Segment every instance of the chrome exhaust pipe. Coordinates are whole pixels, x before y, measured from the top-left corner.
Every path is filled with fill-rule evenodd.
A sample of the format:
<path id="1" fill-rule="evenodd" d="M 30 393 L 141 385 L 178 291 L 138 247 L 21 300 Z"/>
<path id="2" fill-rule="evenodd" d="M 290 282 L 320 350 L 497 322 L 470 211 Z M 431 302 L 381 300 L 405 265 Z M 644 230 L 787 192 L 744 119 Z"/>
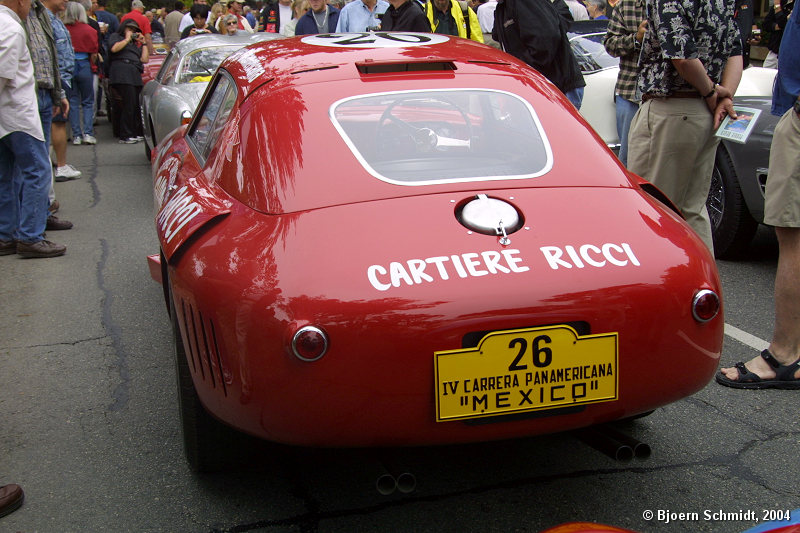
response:
<path id="1" fill-rule="evenodd" d="M 576 436 L 586 444 L 614 459 L 623 462 L 630 461 L 634 456 L 634 451 L 632 447 L 626 444 L 622 443 L 611 437 L 597 426 L 581 429 L 576 432 Z"/>
<path id="2" fill-rule="evenodd" d="M 388 472 L 384 472 L 377 477 L 376 484 L 376 488 L 379 494 L 386 496 L 391 495 L 398 488 L 398 484 L 396 478 Z"/>
<path id="3" fill-rule="evenodd" d="M 601 426 L 601 431 L 605 432 L 610 437 L 619 442 L 632 448 L 634 457 L 638 459 L 645 459 L 650 457 L 651 453 L 651 447 L 647 444 L 631 436 L 620 431 L 616 428 L 607 425 L 605 426 Z"/>
<path id="4" fill-rule="evenodd" d="M 412 473 L 408 472 L 402 472 L 397 476 L 396 480 L 397 490 L 404 494 L 408 494 L 414 491 L 416 487 L 416 477 Z"/>

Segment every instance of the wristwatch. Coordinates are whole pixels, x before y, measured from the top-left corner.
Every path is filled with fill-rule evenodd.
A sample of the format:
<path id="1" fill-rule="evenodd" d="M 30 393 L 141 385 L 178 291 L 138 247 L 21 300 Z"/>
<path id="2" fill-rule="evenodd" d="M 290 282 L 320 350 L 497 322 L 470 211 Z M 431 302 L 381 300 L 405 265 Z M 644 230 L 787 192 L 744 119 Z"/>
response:
<path id="1" fill-rule="evenodd" d="M 707 99 L 711 97 L 716 93 L 717 83 L 714 83 L 714 84 L 710 92 L 702 97 L 705 99 Z"/>
<path id="2" fill-rule="evenodd" d="M 800 96 L 794 103 L 793 108 L 796 113 L 800 116 Z"/>

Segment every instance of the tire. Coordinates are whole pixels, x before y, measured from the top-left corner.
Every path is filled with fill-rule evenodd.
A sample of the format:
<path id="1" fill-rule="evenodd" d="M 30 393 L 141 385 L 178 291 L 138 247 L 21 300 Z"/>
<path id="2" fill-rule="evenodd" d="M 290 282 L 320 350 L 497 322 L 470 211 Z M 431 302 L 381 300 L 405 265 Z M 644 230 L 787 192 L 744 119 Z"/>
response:
<path id="1" fill-rule="evenodd" d="M 170 315 L 173 331 L 175 360 L 180 417 L 185 456 L 192 471 L 199 473 L 214 472 L 235 464 L 237 458 L 243 458 L 240 453 L 248 442 L 248 437 L 221 423 L 211 416 L 203 406 L 194 386 L 177 319 L 174 299 L 170 297 Z"/>
<path id="2" fill-rule="evenodd" d="M 144 136 L 144 140 L 143 142 L 145 151 L 145 155 L 148 161 L 151 161 L 152 151 L 152 147 L 149 146 L 147 132 L 145 132 Z M 148 124 L 146 122 L 145 126 L 152 134 L 152 125 L 148 128 L 147 128 Z M 155 138 L 154 134 L 153 136 L 154 140 Z"/>
<path id="3" fill-rule="evenodd" d="M 740 188 L 737 175 L 729 154 L 721 144 L 716 153 L 711 185 L 706 203 L 711 223 L 715 257 L 722 259 L 734 258 L 742 255 L 747 249 L 758 227 L 757 221 L 751 216 Z"/>

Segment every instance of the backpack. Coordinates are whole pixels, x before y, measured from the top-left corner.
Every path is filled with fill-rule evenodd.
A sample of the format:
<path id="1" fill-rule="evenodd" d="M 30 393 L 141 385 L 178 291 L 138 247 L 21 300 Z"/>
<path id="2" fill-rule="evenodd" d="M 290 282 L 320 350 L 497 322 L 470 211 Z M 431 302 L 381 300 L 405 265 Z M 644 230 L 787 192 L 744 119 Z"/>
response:
<path id="1" fill-rule="evenodd" d="M 469 9 L 468 4 L 466 0 L 457 0 L 457 1 L 461 8 L 463 17 L 465 21 L 466 29 L 466 38 L 471 40 L 471 26 L 469 16 Z"/>

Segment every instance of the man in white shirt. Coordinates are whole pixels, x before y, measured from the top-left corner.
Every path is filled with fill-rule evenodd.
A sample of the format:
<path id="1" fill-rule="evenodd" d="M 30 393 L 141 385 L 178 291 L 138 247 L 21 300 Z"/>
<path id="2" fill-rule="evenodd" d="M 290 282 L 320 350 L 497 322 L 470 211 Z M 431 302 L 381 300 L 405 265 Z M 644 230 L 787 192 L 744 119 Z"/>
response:
<path id="1" fill-rule="evenodd" d="M 493 40 L 491 36 L 494 24 L 494 16 L 497 5 L 497 0 L 489 0 L 479 4 L 477 8 L 476 13 L 484 39 L 484 43 L 494 47 L 500 49 L 500 44 Z"/>
<path id="2" fill-rule="evenodd" d="M 27 46 L 26 35 L 22 20 L 26 18 L 31 7 L 31 0 L 0 0 L 0 74 L 0 255 L 10 255 L 16 253 L 23 257 L 53 257 L 65 254 L 66 247 L 44 240 L 44 234 L 47 217 L 48 195 L 52 174 L 48 152 L 39 115 L 32 59 Z"/>
<path id="3" fill-rule="evenodd" d="M 574 21 L 590 20 L 587 8 L 578 0 L 565 0 Z"/>
<path id="4" fill-rule="evenodd" d="M 279 0 L 276 2 L 269 2 L 263 9 L 259 17 L 259 21 L 260 31 L 271 33 L 277 33 L 284 34 L 287 24 L 293 19 L 292 4 L 292 0 Z"/>

